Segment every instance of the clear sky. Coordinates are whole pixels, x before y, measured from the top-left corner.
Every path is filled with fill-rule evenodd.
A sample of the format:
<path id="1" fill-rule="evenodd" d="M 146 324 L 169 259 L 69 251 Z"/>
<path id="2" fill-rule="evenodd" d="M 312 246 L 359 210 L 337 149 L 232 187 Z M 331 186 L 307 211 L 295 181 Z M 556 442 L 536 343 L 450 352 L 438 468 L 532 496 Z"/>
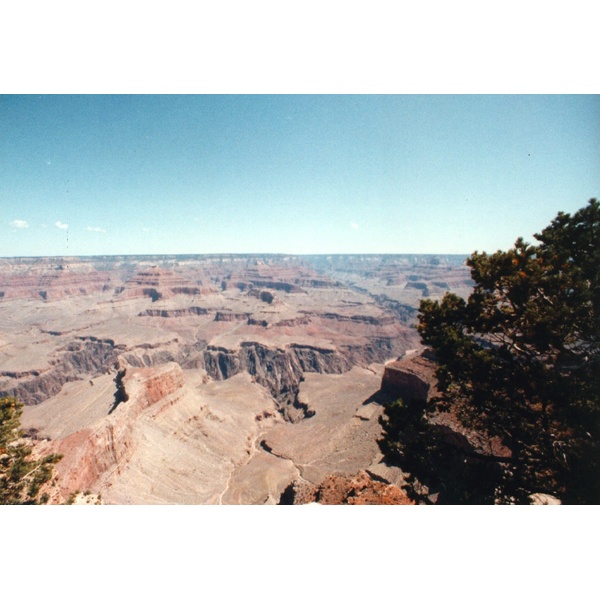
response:
<path id="1" fill-rule="evenodd" d="M 466 253 L 509 248 L 519 235 L 531 240 L 560 210 L 572 213 L 600 194 L 600 96 L 551 95 L 453 96 L 373 95 L 117 96 L 0 96 L 0 256 L 185 253 Z"/>

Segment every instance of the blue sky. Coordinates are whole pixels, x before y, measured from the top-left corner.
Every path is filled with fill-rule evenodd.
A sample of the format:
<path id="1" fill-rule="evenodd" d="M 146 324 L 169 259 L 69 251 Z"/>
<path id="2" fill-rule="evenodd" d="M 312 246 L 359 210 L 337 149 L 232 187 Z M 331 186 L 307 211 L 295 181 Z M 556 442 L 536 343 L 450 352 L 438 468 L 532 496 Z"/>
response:
<path id="1" fill-rule="evenodd" d="M 531 240 L 560 210 L 572 213 L 600 194 L 600 96 L 551 95 L 453 96 L 372 95 L 96 96 L 0 96 L 0 256 L 252 252 L 299 253 L 467 253 L 509 248 L 519 235 Z"/>

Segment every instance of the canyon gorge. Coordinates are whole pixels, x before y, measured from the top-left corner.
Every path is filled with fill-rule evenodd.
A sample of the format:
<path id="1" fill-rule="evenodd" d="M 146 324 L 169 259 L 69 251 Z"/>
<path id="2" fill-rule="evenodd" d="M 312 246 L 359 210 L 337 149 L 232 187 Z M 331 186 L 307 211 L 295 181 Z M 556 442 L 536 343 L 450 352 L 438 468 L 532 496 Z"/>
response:
<path id="1" fill-rule="evenodd" d="M 297 504 L 305 502 L 365 504 L 411 504 L 403 489 L 407 474 L 385 463 L 378 444 L 382 430 L 380 421 L 386 402 L 407 390 L 425 399 L 435 386 L 425 373 L 414 373 L 396 360 L 422 350 L 415 326 L 419 300 L 425 297 L 440 298 L 447 290 L 466 297 L 473 287 L 463 256 L 391 255 L 290 256 L 286 255 L 181 255 L 171 256 L 0 258 L 0 396 L 15 396 L 25 404 L 21 424 L 36 453 L 61 453 L 49 491 L 52 504 L 83 496 L 105 504 Z"/>

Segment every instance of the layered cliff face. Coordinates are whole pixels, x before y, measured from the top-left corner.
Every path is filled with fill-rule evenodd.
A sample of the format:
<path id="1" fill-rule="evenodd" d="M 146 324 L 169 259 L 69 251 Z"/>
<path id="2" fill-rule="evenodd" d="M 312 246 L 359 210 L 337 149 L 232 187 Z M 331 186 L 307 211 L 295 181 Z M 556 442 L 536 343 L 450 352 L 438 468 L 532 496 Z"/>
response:
<path id="1" fill-rule="evenodd" d="M 226 379 L 244 371 L 248 373 L 261 385 L 267 388 L 276 400 L 279 409 L 284 417 L 292 422 L 312 416 L 312 412 L 298 400 L 298 386 L 305 372 L 330 373 L 340 373 L 347 369 L 348 365 L 340 355 L 333 350 L 300 346 L 295 345 L 284 349 L 270 348 L 257 343 L 246 342 L 241 344 L 240 349 L 236 351 L 210 346 L 204 352 L 204 364 L 208 375 L 218 380 Z"/>
<path id="2" fill-rule="evenodd" d="M 112 339 L 99 339 L 92 336 L 75 338 L 63 344 L 59 344 L 47 359 L 47 364 L 38 368 L 25 371 L 17 370 L 0 371 L 0 396 L 15 396 L 26 405 L 37 405 L 57 395 L 67 383 L 77 381 L 90 381 L 94 378 L 109 373 L 115 373 L 121 364 L 137 368 L 159 366 L 172 361 L 187 369 L 202 368 L 204 364 L 203 351 L 206 347 L 206 342 L 202 340 L 187 342 L 182 342 L 176 337 L 164 342 L 137 344 L 129 347 L 124 344 L 118 344 Z M 63 338 L 59 335 L 55 338 L 59 341 Z"/>
<path id="3" fill-rule="evenodd" d="M 58 466 L 54 502 L 63 502 L 78 491 L 101 499 L 105 503 L 278 503 L 286 498 L 285 489 L 313 490 L 320 503 L 379 504 L 406 503 L 406 497 L 399 489 L 401 474 L 382 464 L 376 443 L 381 406 L 364 402 L 379 385 L 380 375 L 354 368 L 349 374 L 331 375 L 309 374 L 300 387 L 301 400 L 315 412 L 315 417 L 295 424 L 282 420 L 271 396 L 244 372 L 221 382 L 200 381 L 174 363 L 139 370 L 125 366 L 113 380 L 112 392 L 123 392 L 113 400 L 111 409 L 90 421 L 88 416 L 80 414 L 81 424 L 74 432 L 45 443 L 45 450 L 64 454 Z M 78 403 L 70 400 L 71 409 L 76 412 Z M 107 396 L 98 403 L 107 406 Z M 369 474 L 358 473 L 365 468 Z"/>
<path id="4" fill-rule="evenodd" d="M 185 372 L 175 363 L 143 369 L 127 367 L 122 370 L 112 389 L 122 390 L 109 412 L 73 433 L 51 442 L 43 442 L 49 450 L 63 453 L 63 458 L 57 466 L 55 502 L 64 501 L 77 491 L 90 493 L 110 504 L 166 504 L 229 503 L 232 497 L 245 497 L 250 475 L 244 474 L 244 467 L 261 451 L 258 442 L 259 435 L 282 420 L 274 407 L 272 398 L 245 373 L 224 382 L 211 382 L 199 379 L 190 372 Z M 277 498 L 293 476 L 290 464 L 273 458 L 271 472 L 260 477 L 257 485 L 252 485 L 251 493 L 264 501 Z"/>
<path id="5" fill-rule="evenodd" d="M 124 370 L 119 378 L 119 384 L 122 388 L 121 400 L 107 416 L 94 425 L 83 429 L 54 443 L 54 450 L 64 456 L 56 468 L 61 494 L 66 497 L 78 490 L 83 491 L 97 487 L 103 478 L 119 469 L 131 456 L 134 450 L 134 430 L 141 416 L 150 408 L 158 404 L 161 410 L 180 399 L 183 393 L 184 382 L 182 370 L 176 363 L 170 363 L 154 369 L 134 369 Z"/>
<path id="6" fill-rule="evenodd" d="M 393 361 L 386 364 L 382 380 L 381 391 L 391 399 L 401 399 L 406 402 L 415 404 L 423 408 L 438 396 L 436 371 L 437 365 L 434 354 L 429 350 L 425 350 L 409 354 L 397 361 Z M 500 443 L 498 438 L 488 436 L 474 429 L 469 428 L 462 424 L 456 409 L 452 405 L 448 411 L 430 410 L 426 413 L 426 421 L 430 428 L 441 435 L 445 442 L 457 448 L 473 455 L 504 457 L 510 457 L 510 451 Z"/>
<path id="7" fill-rule="evenodd" d="M 335 349 L 293 343 L 283 348 L 274 348 L 255 342 L 242 342 L 237 350 L 208 345 L 202 340 L 192 343 L 182 344 L 176 339 L 170 342 L 157 344 L 141 344 L 130 349 L 109 339 L 83 338 L 66 344 L 51 359 L 48 369 L 25 372 L 4 371 L 0 373 L 4 378 L 4 387 L 0 393 L 16 396 L 27 405 L 36 405 L 57 394 L 67 382 L 93 377 L 116 370 L 118 362 L 137 368 L 156 366 L 175 361 L 184 368 L 204 368 L 215 381 L 227 379 L 241 372 L 247 372 L 276 398 L 282 413 L 291 420 L 310 416 L 297 401 L 298 386 L 305 373 L 343 373 L 356 365 L 363 366 L 384 361 L 396 347 L 392 339 L 376 339 L 364 345 L 346 346 Z"/>
<path id="8" fill-rule="evenodd" d="M 190 296 L 199 296 L 214 290 L 199 285 L 180 275 L 168 270 L 154 266 L 146 271 L 140 271 L 115 290 L 115 295 L 122 299 L 149 298 L 154 302 L 163 299 L 167 299 L 179 294 Z"/>
<path id="9" fill-rule="evenodd" d="M 41 261 L 33 264 L 25 264 L 6 268 L 0 269 L 0 300 L 33 299 L 48 301 L 52 301 L 74 296 L 83 296 L 112 290 L 115 279 L 114 274 L 109 272 L 99 272 L 79 263 L 75 260 L 55 259 L 51 265 Z"/>
<path id="10" fill-rule="evenodd" d="M 164 343 L 150 344 L 141 344 L 125 350 L 121 355 L 121 361 L 133 367 L 139 368 L 157 366 L 170 362 L 175 362 L 185 369 L 191 369 L 202 368 L 204 364 L 203 355 L 203 351 L 206 346 L 206 342 L 202 340 L 187 343 L 181 342 L 177 337 Z"/>
<path id="11" fill-rule="evenodd" d="M 388 357 L 394 344 L 389 340 L 375 340 L 362 346 L 348 346 L 335 349 L 295 344 L 291 344 L 284 348 L 271 348 L 255 342 L 242 342 L 239 349 L 234 350 L 209 345 L 204 352 L 204 367 L 209 375 L 216 380 L 223 380 L 242 372 L 248 372 L 257 383 L 267 388 L 277 401 L 277 405 L 284 418 L 292 422 L 312 416 L 312 412 L 298 400 L 299 385 L 306 373 L 339 374 L 346 372 L 354 366 L 367 366 Z"/>
<path id="12" fill-rule="evenodd" d="M 60 347 L 45 369 L 28 372 L 4 371 L 0 373 L 5 379 L 0 394 L 6 396 L 15 396 L 27 405 L 35 405 L 57 394 L 67 382 L 76 380 L 87 376 L 91 377 L 110 372 L 115 367 L 118 357 L 123 350 L 123 346 L 118 346 L 110 339 L 102 340 L 92 337 L 84 337 L 70 342 L 66 346 Z M 14 385 L 10 384 L 10 380 L 14 380 Z"/>

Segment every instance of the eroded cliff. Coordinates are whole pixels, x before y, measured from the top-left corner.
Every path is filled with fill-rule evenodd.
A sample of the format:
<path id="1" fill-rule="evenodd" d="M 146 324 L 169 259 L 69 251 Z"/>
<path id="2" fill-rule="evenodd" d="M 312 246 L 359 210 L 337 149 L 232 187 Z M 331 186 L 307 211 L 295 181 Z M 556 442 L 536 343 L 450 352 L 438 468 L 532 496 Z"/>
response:
<path id="1" fill-rule="evenodd" d="M 156 405 L 162 410 L 182 397 L 184 385 L 182 369 L 175 363 L 169 363 L 157 368 L 149 369 L 137 369 L 131 368 L 121 371 L 116 380 L 115 396 L 120 395 L 115 400 L 114 410 L 93 426 L 85 428 L 54 443 L 54 450 L 64 456 L 56 468 L 61 493 L 64 498 L 77 491 L 91 490 L 98 487 L 102 479 L 122 468 L 133 452 L 135 443 L 133 432 L 138 425 L 142 414 Z"/>

